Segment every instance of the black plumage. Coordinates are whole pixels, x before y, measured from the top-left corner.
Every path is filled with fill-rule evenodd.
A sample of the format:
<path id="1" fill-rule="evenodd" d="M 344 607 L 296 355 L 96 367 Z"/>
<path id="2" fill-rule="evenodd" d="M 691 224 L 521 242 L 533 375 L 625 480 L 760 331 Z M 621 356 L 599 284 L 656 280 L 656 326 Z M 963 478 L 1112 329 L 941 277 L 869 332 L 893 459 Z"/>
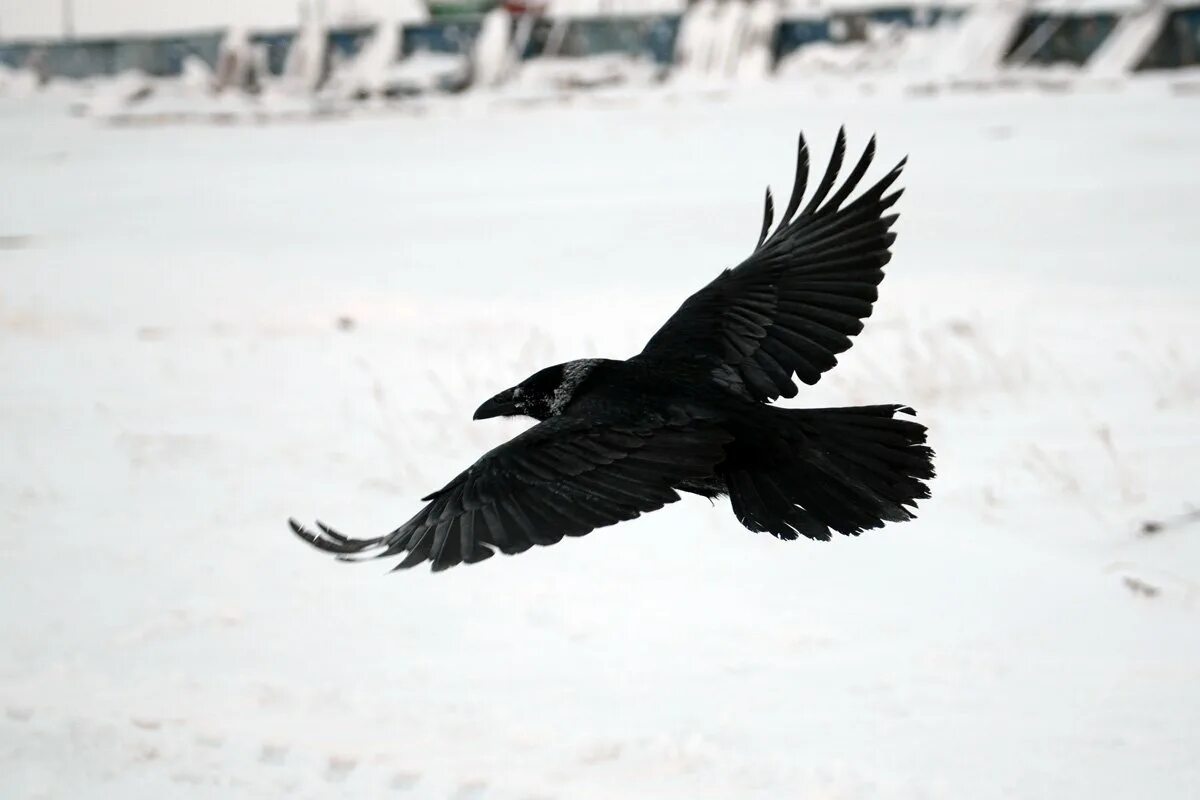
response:
<path id="1" fill-rule="evenodd" d="M 826 409 L 784 409 L 766 403 L 798 394 L 794 377 L 811 386 L 836 363 L 870 315 L 895 236 L 890 230 L 898 216 L 888 213 L 902 192 L 893 189 L 904 161 L 847 204 L 875 158 L 874 138 L 835 192 L 845 153 L 845 132 L 839 131 L 832 157 L 812 197 L 801 211 L 808 179 L 809 152 L 801 135 L 793 192 L 773 232 L 774 202 L 768 189 L 760 235 L 753 254 L 688 298 L 638 355 L 626 360 L 583 359 L 549 367 L 482 404 L 474 418 L 521 415 L 540 420 L 539 424 L 488 453 L 438 491 L 414 517 L 386 536 L 364 540 L 348 538 L 321 524 L 313 533 L 290 520 L 293 531 L 311 545 L 350 561 L 368 557 L 401 557 L 397 570 L 429 561 L 434 571 L 487 559 L 497 550 L 511 555 L 636 517 L 679 499 L 679 490 L 712 498 L 728 494 L 735 514 L 744 527 L 786 538 L 830 539 L 831 531 L 852 535 L 911 517 L 916 501 L 929 495 L 925 481 L 935 475 L 923 425 L 895 415 L 914 413 L 900 404 Z"/>

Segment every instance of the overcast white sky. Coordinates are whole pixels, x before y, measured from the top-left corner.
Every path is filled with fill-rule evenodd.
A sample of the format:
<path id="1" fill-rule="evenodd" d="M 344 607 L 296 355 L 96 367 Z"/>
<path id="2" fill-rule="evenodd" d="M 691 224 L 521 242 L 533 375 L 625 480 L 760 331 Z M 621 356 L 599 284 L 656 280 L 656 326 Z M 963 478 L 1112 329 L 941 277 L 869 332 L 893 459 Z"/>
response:
<path id="1" fill-rule="evenodd" d="M 155 31 L 224 26 L 233 23 L 260 26 L 292 25 L 298 18 L 302 0 L 68 0 L 73 5 L 76 32 L 81 35 L 144 31 Z M 62 30 L 62 0 L 0 0 L 0 39 L 32 36 L 58 36 Z M 324 0 L 328 19 L 335 20 L 345 15 L 375 16 L 397 11 L 410 5 L 410 0 Z"/>

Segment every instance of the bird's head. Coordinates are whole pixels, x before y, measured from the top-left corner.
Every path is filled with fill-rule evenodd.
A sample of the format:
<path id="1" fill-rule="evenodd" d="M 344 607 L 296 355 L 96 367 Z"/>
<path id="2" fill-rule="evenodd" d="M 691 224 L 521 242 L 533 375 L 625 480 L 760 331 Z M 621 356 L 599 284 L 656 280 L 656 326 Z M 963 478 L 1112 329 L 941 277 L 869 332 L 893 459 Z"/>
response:
<path id="1" fill-rule="evenodd" d="M 501 392 L 482 404 L 473 415 L 473 419 L 479 420 L 503 416 L 526 416 L 542 421 L 559 414 L 568 405 L 583 382 L 600 360 L 596 359 L 581 359 L 545 368 L 533 374 L 517 385 Z"/>

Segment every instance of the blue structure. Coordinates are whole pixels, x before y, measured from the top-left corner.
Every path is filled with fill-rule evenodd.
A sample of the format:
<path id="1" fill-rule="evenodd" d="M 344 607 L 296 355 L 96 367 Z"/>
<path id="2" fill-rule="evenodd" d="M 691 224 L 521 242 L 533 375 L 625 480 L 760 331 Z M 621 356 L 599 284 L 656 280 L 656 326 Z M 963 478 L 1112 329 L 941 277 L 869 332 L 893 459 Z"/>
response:
<path id="1" fill-rule="evenodd" d="M 616 53 L 645 58 L 664 68 L 673 62 L 675 43 L 682 20 L 681 15 L 646 15 L 635 16 L 574 18 L 565 20 L 542 17 L 535 20 L 531 34 L 521 54 L 523 61 L 547 55 L 545 48 L 555 25 L 566 25 L 566 30 L 555 56 L 576 57 Z"/>
<path id="2" fill-rule="evenodd" d="M 357 54 L 374 33 L 374 28 L 370 26 L 358 26 L 360 27 L 333 29 L 328 32 L 327 41 L 328 51 L 339 56 L 351 57 Z"/>
<path id="3" fill-rule="evenodd" d="M 831 41 L 830 18 L 809 18 L 805 19 L 782 19 L 776 30 L 773 52 L 776 64 L 783 58 L 805 46 L 815 43 Z"/>
<path id="4" fill-rule="evenodd" d="M 1004 58 L 1006 63 L 1011 63 L 1015 54 L 1022 53 L 1021 63 L 1043 66 L 1058 64 L 1070 64 L 1081 66 L 1087 62 L 1116 27 L 1121 16 L 1117 11 L 1067 12 L 1034 11 L 1026 14 Z M 1042 30 L 1052 30 L 1051 34 L 1029 53 L 1026 45 L 1035 37 L 1043 37 Z"/>
<path id="5" fill-rule="evenodd" d="M 419 52 L 427 52 L 445 54 L 467 54 L 471 52 L 482 27 L 482 16 L 472 15 L 459 17 L 444 18 L 417 25 L 406 25 L 403 30 L 402 41 L 402 55 L 406 57 Z"/>
<path id="6" fill-rule="evenodd" d="M 224 32 L 215 30 L 173 35 L 0 43 L 0 63 L 13 68 L 32 67 L 43 76 L 79 79 L 136 70 L 158 77 L 179 76 L 186 58 L 195 57 L 215 68 Z M 588 17 L 567 19 L 535 18 L 521 57 L 528 60 L 544 56 L 555 26 L 566 25 L 553 35 L 560 38 L 555 56 L 573 57 L 612 53 L 643 57 L 665 69 L 672 64 L 682 18 L 679 14 L 649 14 L 640 16 Z M 1086 64 L 1121 20 L 1119 11 L 1066 11 L 1032 10 L 1025 16 L 1004 57 L 1036 65 Z M 783 18 L 774 31 L 773 52 L 776 61 L 814 42 L 853 41 L 862 38 L 870 22 L 917 28 L 960 17 L 963 9 L 952 5 L 925 7 L 897 4 L 852 11 L 833 11 L 824 16 Z M 1162 30 L 1136 69 L 1141 70 L 1170 69 L 1200 65 L 1200 0 L 1188 0 L 1194 4 L 1174 8 L 1168 13 Z M 404 26 L 397 59 L 421 52 L 469 55 L 482 27 L 482 15 L 440 17 L 428 22 Z M 250 41 L 265 48 L 268 73 L 280 75 L 297 34 L 294 30 L 253 34 Z M 375 29 L 361 26 L 329 30 L 327 51 L 334 57 L 349 58 L 359 53 Z"/>
<path id="7" fill-rule="evenodd" d="M 183 35 L 112 38 L 45 42 L 27 41 L 0 44 L 0 63 L 13 68 L 33 67 L 46 77 L 76 79 L 113 75 L 129 70 L 137 70 L 156 77 L 180 76 L 185 58 L 193 55 L 215 69 L 224 32 L 210 31 Z M 449 18 L 404 28 L 400 57 L 420 51 L 469 54 L 481 27 L 481 16 L 459 18 Z M 282 75 L 288 53 L 297 35 L 295 31 L 254 33 L 249 41 L 266 49 L 268 73 Z M 370 27 L 331 29 L 328 33 L 329 54 L 351 57 L 359 52 L 375 30 Z"/>
<path id="8" fill-rule="evenodd" d="M 222 34 L 215 31 L 162 37 L 127 37 L 119 39 L 76 40 L 44 43 L 36 42 L 22 42 L 0 45 L 0 62 L 12 67 L 34 66 L 46 76 L 79 79 L 96 76 L 111 75 L 134 68 L 153 76 L 180 75 L 185 57 L 194 56 L 215 65 Z"/>
<path id="9" fill-rule="evenodd" d="M 954 19 L 961 15 L 963 10 L 938 6 L 929 7 L 923 6 L 894 5 L 869 8 L 865 6 L 862 11 L 836 11 L 821 17 L 784 18 L 780 22 L 775 35 L 774 53 L 776 62 L 801 48 L 814 43 L 835 41 L 833 30 L 838 27 L 848 32 L 847 36 L 836 41 L 853 41 L 862 39 L 867 25 L 872 23 L 896 25 L 907 28 L 930 27 L 940 22 Z"/>
<path id="10" fill-rule="evenodd" d="M 1161 32 L 1140 63 L 1136 66 L 1137 71 L 1148 70 L 1171 69 L 1200 65 L 1200 4 L 1195 6 L 1176 8 L 1168 14 Z"/>

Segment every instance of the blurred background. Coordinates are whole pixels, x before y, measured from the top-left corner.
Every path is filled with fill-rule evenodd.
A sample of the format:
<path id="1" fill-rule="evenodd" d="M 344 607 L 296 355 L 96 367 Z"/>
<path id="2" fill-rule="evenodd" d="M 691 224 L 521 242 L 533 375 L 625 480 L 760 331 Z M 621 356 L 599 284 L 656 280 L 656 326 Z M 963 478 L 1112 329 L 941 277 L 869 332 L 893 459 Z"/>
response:
<path id="1" fill-rule="evenodd" d="M 1200 371 L 1200 3 L 1091 0 L 1020 2 L 569 0 L 499 6 L 489 0 L 158 0 L 0 1 L 0 798 L 384 797 L 483 800 L 766 798 L 1200 798 Z M 799 130 L 823 163 L 842 124 L 855 151 L 879 134 L 878 176 L 908 154 L 897 242 L 874 316 L 838 368 L 790 404 L 911 403 L 929 429 L 939 472 L 917 521 L 834 542 L 784 542 L 746 532 L 727 508 L 691 497 L 644 518 L 544 549 L 435 575 L 338 564 L 295 541 L 284 520 L 320 518 L 355 536 L 379 535 L 409 518 L 425 495 L 527 423 L 469 420 L 478 403 L 544 365 L 579 357 L 632 355 L 687 295 L 747 255 L 757 237 L 764 183 L 787 193 Z"/>

